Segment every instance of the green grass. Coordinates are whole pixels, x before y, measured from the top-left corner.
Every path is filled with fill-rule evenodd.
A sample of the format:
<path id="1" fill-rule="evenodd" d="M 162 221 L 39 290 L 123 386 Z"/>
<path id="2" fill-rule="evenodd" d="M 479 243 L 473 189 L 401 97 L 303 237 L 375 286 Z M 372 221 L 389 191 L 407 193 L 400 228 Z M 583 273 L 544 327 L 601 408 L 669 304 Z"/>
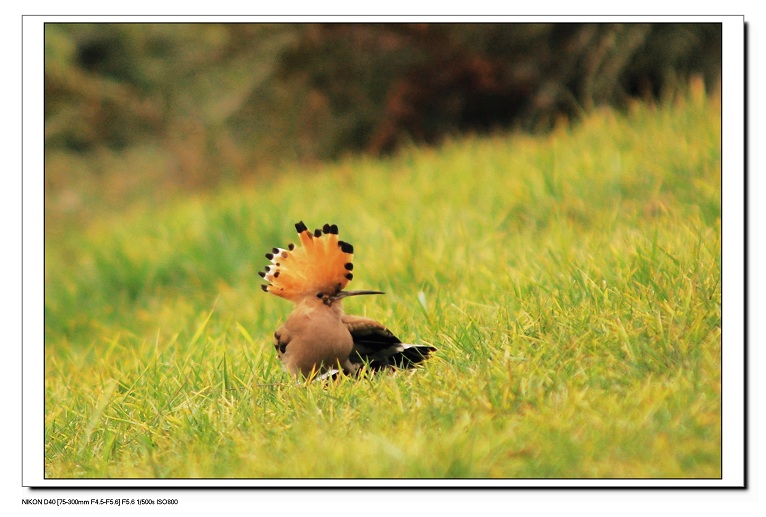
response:
<path id="1" fill-rule="evenodd" d="M 299 167 L 251 184 L 110 215 L 103 206 L 88 226 L 62 229 L 46 236 L 45 350 L 45 471 L 47 477 L 211 477 L 536 478 L 559 477 L 718 478 L 721 474 L 721 346 L 720 103 L 682 99 L 658 108 L 637 105 L 625 116 L 603 110 L 543 138 L 509 134 L 452 140 L 435 149 L 409 149 L 390 159 L 352 158 L 306 172 Z M 261 292 L 257 272 L 266 262 L 264 252 L 295 239 L 292 224 L 302 219 L 311 227 L 334 221 L 356 249 L 353 288 L 384 289 L 388 295 L 347 300 L 345 310 L 381 320 L 404 340 L 434 344 L 439 352 L 423 369 L 322 385 L 298 385 L 282 371 L 271 346 L 271 335 L 292 308 L 288 302 Z"/>

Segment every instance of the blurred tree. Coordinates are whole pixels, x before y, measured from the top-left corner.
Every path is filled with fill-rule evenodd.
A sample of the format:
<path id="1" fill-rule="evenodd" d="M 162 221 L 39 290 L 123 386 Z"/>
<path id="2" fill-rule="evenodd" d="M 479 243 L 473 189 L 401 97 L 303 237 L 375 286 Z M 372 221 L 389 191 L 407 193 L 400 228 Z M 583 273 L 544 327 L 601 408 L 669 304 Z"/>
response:
<path id="1" fill-rule="evenodd" d="M 336 119 L 335 140 L 323 148 L 331 155 L 341 148 L 363 149 L 376 153 L 393 150 L 404 141 L 433 142 L 445 134 L 467 131 L 483 131 L 514 126 L 527 130 L 548 130 L 559 116 L 570 118 L 603 103 L 622 107 L 630 96 L 657 97 L 664 88 L 677 88 L 695 72 L 705 74 L 708 84 L 714 84 L 720 74 L 721 44 L 720 26 L 716 24 L 384 24 L 362 25 L 329 24 L 314 26 L 302 33 L 298 43 L 281 61 L 285 75 L 304 83 L 306 89 L 317 93 Z"/>
<path id="2" fill-rule="evenodd" d="M 598 105 L 623 106 L 631 96 L 649 100 L 685 83 L 692 74 L 702 74 L 708 86 L 718 81 L 721 65 L 721 26 L 717 24 L 200 24 L 47 24 L 45 34 L 45 118 L 46 152 L 90 153 L 105 149 L 116 152 L 136 146 L 155 146 L 168 156 L 170 175 L 189 183 L 205 182 L 227 172 L 237 176 L 277 160 L 312 160 L 334 158 L 347 151 L 390 152 L 407 141 L 431 143 L 448 134 L 516 127 L 531 131 L 549 130 L 559 117 L 571 119 Z"/>

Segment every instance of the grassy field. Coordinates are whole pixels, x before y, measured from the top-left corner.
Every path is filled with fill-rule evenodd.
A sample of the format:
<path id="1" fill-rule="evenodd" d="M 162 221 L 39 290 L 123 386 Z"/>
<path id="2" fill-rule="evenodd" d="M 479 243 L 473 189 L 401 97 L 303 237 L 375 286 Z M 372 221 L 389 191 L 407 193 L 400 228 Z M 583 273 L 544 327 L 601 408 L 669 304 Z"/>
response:
<path id="1" fill-rule="evenodd" d="M 46 236 L 45 349 L 45 470 L 47 478 L 328 477 L 355 478 L 718 478 L 721 473 L 721 314 L 720 103 L 696 96 L 679 99 L 660 107 L 634 106 L 626 116 L 603 110 L 543 138 L 514 134 L 455 139 L 433 149 L 409 149 L 390 159 L 353 158 L 306 172 L 296 167 L 262 182 L 94 217 L 89 225 L 60 229 Z M 339 224 L 341 237 L 355 245 L 355 278 L 348 288 L 385 290 L 388 295 L 347 300 L 345 310 L 381 320 L 404 340 L 433 344 L 439 350 L 425 368 L 330 384 L 298 385 L 281 369 L 271 343 L 272 334 L 292 306 L 259 290 L 265 251 L 295 240 L 293 224 L 301 219 L 312 228 L 327 222 Z"/>

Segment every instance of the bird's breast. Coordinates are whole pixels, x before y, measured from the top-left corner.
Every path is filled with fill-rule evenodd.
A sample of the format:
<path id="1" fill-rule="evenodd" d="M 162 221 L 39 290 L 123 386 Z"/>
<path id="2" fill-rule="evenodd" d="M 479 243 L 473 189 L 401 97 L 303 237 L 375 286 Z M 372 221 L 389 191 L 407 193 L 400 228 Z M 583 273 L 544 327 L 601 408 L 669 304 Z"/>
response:
<path id="1" fill-rule="evenodd" d="M 346 365 L 353 348 L 353 339 L 337 313 L 329 307 L 324 306 L 316 309 L 305 309 L 293 311 L 283 326 L 282 332 L 290 336 L 289 343 L 280 355 L 288 370 L 294 373 L 300 372 L 306 375 L 310 375 L 311 371 L 318 372 L 331 368 Z"/>

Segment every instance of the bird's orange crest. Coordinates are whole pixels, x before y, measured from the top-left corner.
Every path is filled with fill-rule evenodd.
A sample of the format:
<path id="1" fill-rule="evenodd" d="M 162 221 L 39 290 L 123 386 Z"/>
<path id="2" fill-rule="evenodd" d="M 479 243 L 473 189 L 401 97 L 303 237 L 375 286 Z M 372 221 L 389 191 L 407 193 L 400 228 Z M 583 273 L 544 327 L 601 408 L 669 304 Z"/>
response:
<path id="1" fill-rule="evenodd" d="M 272 262 L 259 275 L 270 283 L 261 286 L 263 290 L 292 301 L 297 301 L 307 296 L 331 296 L 342 290 L 353 277 L 353 245 L 338 239 L 338 227 L 334 224 L 325 224 L 322 229 L 316 229 L 312 234 L 305 225 L 302 221 L 295 225 L 298 232 L 301 246 L 297 247 L 290 243 L 287 248 L 275 248 L 265 256 Z"/>

